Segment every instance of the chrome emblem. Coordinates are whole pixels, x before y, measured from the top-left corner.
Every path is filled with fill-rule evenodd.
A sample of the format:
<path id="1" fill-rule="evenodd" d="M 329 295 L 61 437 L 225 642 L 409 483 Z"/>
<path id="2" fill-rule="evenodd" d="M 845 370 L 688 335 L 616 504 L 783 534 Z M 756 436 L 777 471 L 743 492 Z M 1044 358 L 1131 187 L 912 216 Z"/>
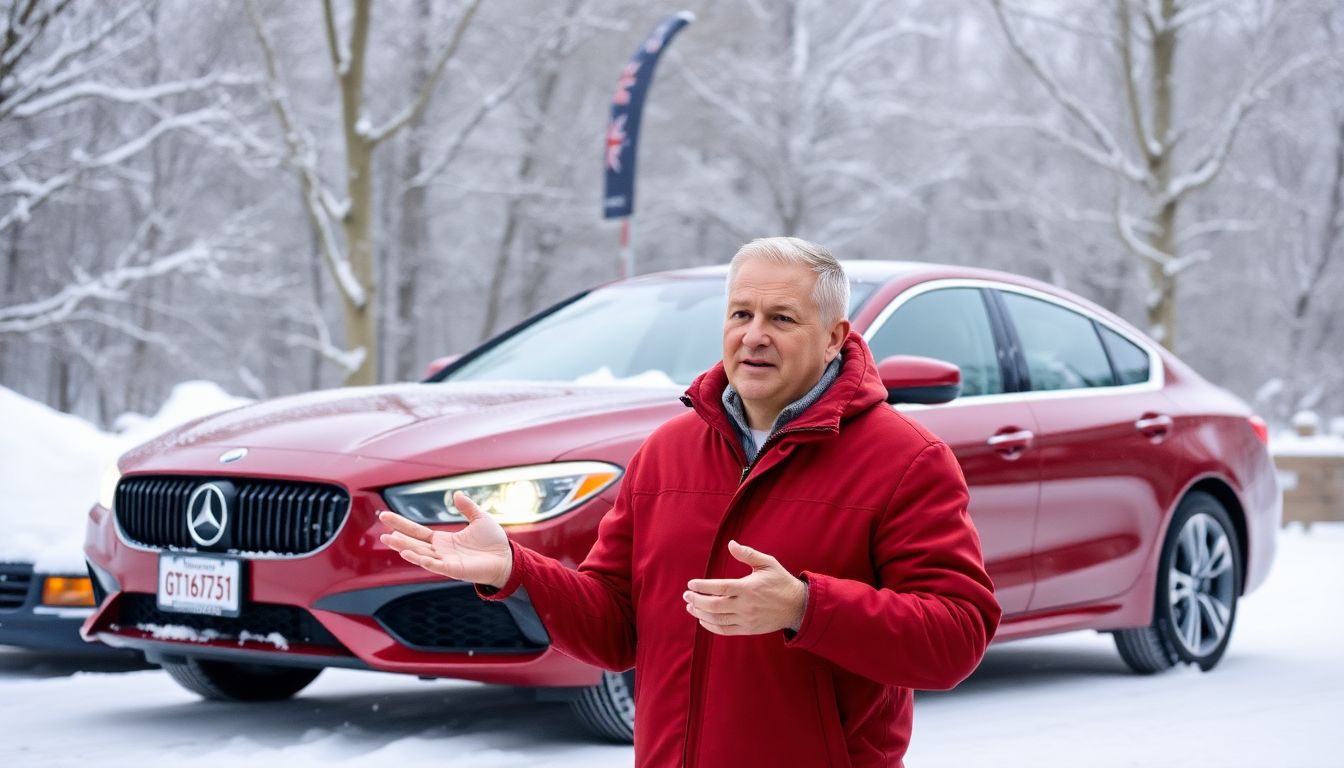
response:
<path id="1" fill-rule="evenodd" d="M 228 511 L 223 490 L 213 483 L 206 483 L 195 490 L 190 497 L 187 506 L 187 519 L 189 532 L 193 540 L 201 546 L 208 547 L 218 542 L 223 535 L 228 519 Z"/>
<path id="2" fill-rule="evenodd" d="M 223 464 L 227 464 L 235 462 L 245 457 L 249 451 L 245 448 L 236 448 L 223 453 L 219 458 L 219 462 Z"/>

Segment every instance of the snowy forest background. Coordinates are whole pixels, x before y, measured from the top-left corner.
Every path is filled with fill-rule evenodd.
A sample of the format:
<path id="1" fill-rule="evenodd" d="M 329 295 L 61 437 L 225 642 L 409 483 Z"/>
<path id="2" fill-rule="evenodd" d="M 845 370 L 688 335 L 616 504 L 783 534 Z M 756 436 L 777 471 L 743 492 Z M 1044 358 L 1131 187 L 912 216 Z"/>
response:
<path id="1" fill-rule="evenodd" d="M 610 96 L 629 53 L 662 16 L 686 8 L 698 16 L 664 54 L 643 120 L 634 240 L 639 272 L 723 262 L 748 238 L 791 233 L 827 244 L 841 257 L 917 259 L 1004 269 L 1061 284 L 1122 314 L 1280 425 L 1300 409 L 1344 415 L 1344 3 L 1339 0 L 689 0 L 676 4 L 638 0 L 310 0 L 0 0 L 0 385 L 102 424 L 127 411 L 152 412 L 178 380 L 208 378 L 243 396 L 262 397 L 343 384 L 417 379 L 430 359 L 459 351 L 583 287 L 619 276 L 616 224 L 599 219 L 602 158 Z"/>

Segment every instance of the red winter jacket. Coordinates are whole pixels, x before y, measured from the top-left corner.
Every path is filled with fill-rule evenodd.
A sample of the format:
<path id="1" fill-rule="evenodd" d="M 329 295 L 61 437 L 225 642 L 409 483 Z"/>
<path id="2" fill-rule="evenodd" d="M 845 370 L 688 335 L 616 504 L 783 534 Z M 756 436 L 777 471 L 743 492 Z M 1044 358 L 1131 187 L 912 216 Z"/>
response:
<path id="1" fill-rule="evenodd" d="M 635 755 L 637 766 L 773 766 L 899 766 L 909 743 L 914 689 L 951 689 L 976 667 L 997 626 L 1001 613 L 982 563 L 978 536 L 967 513 L 968 490 L 952 451 L 924 428 L 885 405 L 886 392 L 865 342 L 850 334 L 838 378 L 819 400 L 768 440 L 744 477 L 747 457 L 719 399 L 728 382 L 721 363 L 696 379 L 684 399 L 695 409 L 658 428 L 632 459 L 612 510 L 603 519 L 595 545 L 577 572 L 515 543 L 512 577 L 491 599 L 503 599 L 523 585 L 557 648 L 580 660 L 615 671 L 637 666 Z M 798 635 L 719 636 L 702 629 L 685 608 L 682 594 L 692 578 L 739 578 L 751 571 L 726 548 L 730 538 L 771 556 L 810 585 L 806 611 Z"/>

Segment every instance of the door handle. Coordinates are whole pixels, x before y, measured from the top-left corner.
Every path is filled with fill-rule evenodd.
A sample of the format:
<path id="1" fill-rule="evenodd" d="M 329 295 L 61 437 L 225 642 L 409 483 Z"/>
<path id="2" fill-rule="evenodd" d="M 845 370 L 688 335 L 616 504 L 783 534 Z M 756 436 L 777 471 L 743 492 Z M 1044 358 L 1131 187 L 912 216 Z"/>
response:
<path id="1" fill-rule="evenodd" d="M 1146 433 L 1160 433 L 1168 431 L 1174 422 L 1169 415 L 1155 415 L 1153 416 L 1146 416 L 1136 421 L 1134 425 L 1137 430 Z"/>
<path id="2" fill-rule="evenodd" d="M 1021 445 L 1025 447 L 1034 437 L 1034 433 L 1028 430 L 1020 430 L 1016 431 L 998 434 L 989 437 L 986 442 L 990 447 L 998 447 L 1008 445 Z"/>
<path id="3" fill-rule="evenodd" d="M 1012 461 L 1018 459 L 1029 446 L 1034 438 L 1034 433 L 1028 430 L 1017 430 L 995 434 L 986 439 L 986 444 L 1000 454 L 1004 459 Z"/>

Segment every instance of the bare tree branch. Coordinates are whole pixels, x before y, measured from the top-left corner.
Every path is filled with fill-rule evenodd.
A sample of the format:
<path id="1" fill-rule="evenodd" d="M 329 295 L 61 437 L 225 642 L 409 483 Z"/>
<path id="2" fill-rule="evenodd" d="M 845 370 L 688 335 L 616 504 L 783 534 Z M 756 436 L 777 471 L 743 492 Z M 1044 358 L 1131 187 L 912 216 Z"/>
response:
<path id="1" fill-rule="evenodd" d="M 372 130 L 367 137 L 370 142 L 375 145 L 382 143 L 420 115 L 424 111 L 437 84 L 444 70 L 459 48 L 465 33 L 482 0 L 471 0 L 455 25 L 451 38 L 423 83 L 419 93 L 413 102 L 382 126 Z"/>

